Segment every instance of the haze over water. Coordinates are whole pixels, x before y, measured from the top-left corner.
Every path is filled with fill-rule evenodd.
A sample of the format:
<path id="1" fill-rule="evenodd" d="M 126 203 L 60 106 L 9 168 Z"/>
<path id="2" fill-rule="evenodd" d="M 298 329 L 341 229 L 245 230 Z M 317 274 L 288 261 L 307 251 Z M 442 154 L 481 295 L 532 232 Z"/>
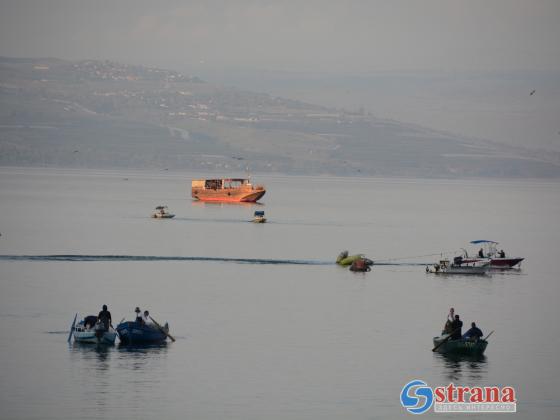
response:
<path id="1" fill-rule="evenodd" d="M 516 418 L 555 419 L 560 412 L 558 348 L 560 338 L 557 271 L 559 184 L 542 182 L 458 181 L 273 177 L 254 177 L 268 188 L 261 205 L 209 205 L 190 201 L 190 174 L 44 170 L 1 168 L 0 175 L 0 378 L 1 419 L 160 419 L 389 419 L 409 416 L 399 404 L 401 386 L 416 377 L 435 387 L 446 384 L 515 386 L 519 400 Z M 65 341 L 74 314 L 95 314 L 107 303 L 115 321 L 132 318 L 135 305 L 148 310 L 160 322 L 168 321 L 177 341 L 161 347 L 139 349 L 69 345 Z M 496 239 L 508 254 L 526 257 L 521 270 L 481 277 L 440 277 L 426 274 L 422 263 L 437 260 L 440 252 L 457 250 L 473 239 Z M 431 353 L 431 338 L 440 332 L 449 307 L 453 305 L 466 323 L 476 321 L 485 334 L 495 330 L 483 360 L 453 360 Z M 333 264 L 342 249 L 363 253 L 376 261 L 394 259 L 395 265 L 374 266 L 370 273 L 356 274 Z M 155 205 L 167 204 L 176 219 L 155 220 L 148 218 Z M 70 255 L 90 261 L 29 260 L 26 256 Z M 249 222 L 255 209 L 264 210 L 270 222 L 260 226 Z M 194 260 L 159 261 L 149 257 L 198 257 Z M 261 259 L 257 262 L 218 261 L 222 258 Z M 468 418 L 495 418 L 499 415 L 480 414 Z M 113 256 L 130 256 L 124 262 Z M 21 256 L 17 262 L 5 256 Z M 282 263 L 295 259 L 302 264 Z"/>

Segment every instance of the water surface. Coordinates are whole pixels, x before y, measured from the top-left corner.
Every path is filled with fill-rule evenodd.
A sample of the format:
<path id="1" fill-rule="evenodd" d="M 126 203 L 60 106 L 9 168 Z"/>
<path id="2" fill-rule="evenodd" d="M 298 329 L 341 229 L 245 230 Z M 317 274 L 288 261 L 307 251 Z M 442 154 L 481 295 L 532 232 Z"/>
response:
<path id="1" fill-rule="evenodd" d="M 268 188 L 261 205 L 229 205 L 194 203 L 189 199 L 191 174 L 46 170 L 2 168 L 0 174 L 0 390 L 1 418 L 12 419 L 180 419 L 383 419 L 408 417 L 398 400 L 402 385 L 418 377 L 434 387 L 447 384 L 516 386 L 519 400 L 517 418 L 554 419 L 560 414 L 558 348 L 560 341 L 557 256 L 560 228 L 557 217 L 560 201 L 560 184 L 542 182 L 458 181 L 272 177 L 254 177 Z M 176 343 L 137 349 L 66 344 L 67 333 L 74 314 L 95 314 L 107 303 L 115 321 L 132 317 L 135 306 L 148 309 L 158 322 L 169 321 Z M 474 239 L 497 239 L 508 253 L 526 257 L 521 270 L 480 277 L 442 277 L 425 274 L 423 264 L 439 258 L 439 253 L 456 251 Z M 431 352 L 431 338 L 438 333 L 452 305 L 466 322 L 476 321 L 485 333 L 495 329 L 484 359 L 448 359 Z M 353 273 L 332 263 L 343 248 L 393 265 L 378 265 L 366 274 Z M 177 215 L 173 220 L 150 220 L 151 210 L 162 203 Z M 249 222 L 255 209 L 264 210 L 270 222 L 262 225 Z M 498 418 L 487 413 L 468 418 Z"/>

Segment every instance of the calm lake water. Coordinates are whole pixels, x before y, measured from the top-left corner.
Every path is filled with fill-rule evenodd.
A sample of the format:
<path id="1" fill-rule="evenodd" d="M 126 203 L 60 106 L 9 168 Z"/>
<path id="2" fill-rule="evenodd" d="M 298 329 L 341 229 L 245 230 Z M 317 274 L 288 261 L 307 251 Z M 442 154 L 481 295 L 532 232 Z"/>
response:
<path id="1" fill-rule="evenodd" d="M 425 414 L 437 418 L 520 418 L 547 419 L 560 418 L 560 325 L 560 286 L 557 263 L 560 238 L 560 184 L 536 181 L 467 181 L 313 178 L 257 176 L 254 180 L 268 187 L 261 205 L 209 205 L 190 201 L 190 174 L 15 169 L 1 168 L 0 173 L 0 397 L 1 419 L 385 419 L 409 417 L 398 400 L 403 385 L 415 378 L 432 385 L 511 385 L 517 389 L 518 414 Z M 150 310 L 156 320 L 169 323 L 177 342 L 158 347 L 136 349 L 67 344 L 66 339 L 74 314 L 95 314 L 107 303 L 115 321 L 132 318 L 135 306 Z M 508 254 L 526 257 L 521 270 L 480 277 L 443 277 L 426 274 L 422 263 L 435 261 L 441 252 L 454 252 L 474 239 L 496 239 Z M 453 360 L 431 352 L 432 337 L 440 331 L 450 306 L 454 306 L 465 322 L 476 321 L 485 333 L 495 330 L 483 360 Z M 374 266 L 371 272 L 356 274 L 333 264 L 338 253 L 344 249 L 378 260 L 394 259 L 395 265 Z M 173 220 L 154 220 L 148 217 L 158 204 L 166 204 L 176 216 Z M 249 222 L 255 209 L 265 210 L 270 223 L 259 225 Z M 29 256 L 70 255 L 78 261 L 28 260 Z M 190 260 L 141 260 L 134 257 L 197 257 Z M 218 258 L 260 259 L 256 262 L 222 261 Z M 288 260 L 297 260 L 303 264 L 283 264 Z M 124 259 L 94 256 L 130 256 Z M 5 256 L 25 256 L 13 261 Z"/>

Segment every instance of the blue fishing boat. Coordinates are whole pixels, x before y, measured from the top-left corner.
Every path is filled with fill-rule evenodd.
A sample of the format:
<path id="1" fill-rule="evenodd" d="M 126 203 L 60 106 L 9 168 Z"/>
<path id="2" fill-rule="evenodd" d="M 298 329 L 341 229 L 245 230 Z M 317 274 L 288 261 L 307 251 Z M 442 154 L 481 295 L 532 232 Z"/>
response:
<path id="1" fill-rule="evenodd" d="M 155 344 L 164 342 L 167 337 L 171 337 L 169 334 L 169 328 L 167 322 L 163 327 L 158 324 L 150 325 L 135 321 L 127 321 L 119 324 L 116 329 L 122 344 Z"/>

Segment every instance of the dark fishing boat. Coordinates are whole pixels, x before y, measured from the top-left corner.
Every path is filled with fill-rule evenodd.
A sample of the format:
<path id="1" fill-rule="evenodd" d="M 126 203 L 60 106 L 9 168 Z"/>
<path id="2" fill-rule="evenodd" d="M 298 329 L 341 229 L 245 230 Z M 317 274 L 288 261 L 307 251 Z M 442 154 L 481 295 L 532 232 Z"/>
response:
<path id="1" fill-rule="evenodd" d="M 488 341 L 484 339 L 475 340 L 465 339 L 450 340 L 448 334 L 444 334 L 433 338 L 434 351 L 444 354 L 450 354 L 474 356 L 481 355 L 483 354 L 488 344 Z"/>
<path id="2" fill-rule="evenodd" d="M 155 344 L 164 342 L 169 335 L 169 328 L 167 323 L 163 327 L 156 325 L 148 325 L 135 321 L 127 321 L 119 324 L 116 329 L 121 343 L 128 344 Z"/>

